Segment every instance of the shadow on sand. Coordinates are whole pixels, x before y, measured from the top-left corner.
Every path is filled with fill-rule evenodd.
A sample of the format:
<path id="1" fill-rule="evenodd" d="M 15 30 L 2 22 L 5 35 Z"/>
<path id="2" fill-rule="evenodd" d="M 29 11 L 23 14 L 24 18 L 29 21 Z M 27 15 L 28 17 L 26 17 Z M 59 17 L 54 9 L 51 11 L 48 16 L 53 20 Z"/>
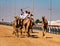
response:
<path id="1" fill-rule="evenodd" d="M 30 35 L 30 37 L 35 38 L 40 38 L 36 35 Z"/>
<path id="2" fill-rule="evenodd" d="M 54 37 L 48 36 L 45 38 L 52 38 Z"/>
<path id="3" fill-rule="evenodd" d="M 40 38 L 38 37 L 39 36 L 33 33 L 39 33 L 39 32 L 33 32 L 29 37 L 31 37 L 31 38 Z M 0 36 L 0 37 L 3 37 L 3 38 L 11 38 L 11 37 L 13 38 L 17 36 L 13 36 L 13 35 Z M 26 36 L 24 34 L 23 35 L 19 35 L 19 37 L 18 38 L 25 38 Z M 28 36 L 27 37 L 28 37 Z"/>
<path id="4" fill-rule="evenodd" d="M 38 32 L 31 32 L 34 33 L 40 33 Z"/>
<path id="5" fill-rule="evenodd" d="M 14 36 L 0 36 L 1 37 L 3 37 L 10 38 Z"/>

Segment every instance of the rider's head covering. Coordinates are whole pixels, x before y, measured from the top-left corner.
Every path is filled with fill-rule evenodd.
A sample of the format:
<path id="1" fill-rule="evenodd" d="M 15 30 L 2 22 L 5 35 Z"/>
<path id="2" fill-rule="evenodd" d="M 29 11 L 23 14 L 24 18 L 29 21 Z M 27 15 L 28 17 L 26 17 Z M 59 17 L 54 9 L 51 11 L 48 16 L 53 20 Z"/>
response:
<path id="1" fill-rule="evenodd" d="M 33 16 L 33 14 L 30 15 Z"/>
<path id="2" fill-rule="evenodd" d="M 24 11 L 22 9 L 19 10 Z"/>
<path id="3" fill-rule="evenodd" d="M 27 9 L 25 12 L 28 13 Z"/>
<path id="4" fill-rule="evenodd" d="M 28 11 L 28 14 L 30 14 L 30 11 Z"/>

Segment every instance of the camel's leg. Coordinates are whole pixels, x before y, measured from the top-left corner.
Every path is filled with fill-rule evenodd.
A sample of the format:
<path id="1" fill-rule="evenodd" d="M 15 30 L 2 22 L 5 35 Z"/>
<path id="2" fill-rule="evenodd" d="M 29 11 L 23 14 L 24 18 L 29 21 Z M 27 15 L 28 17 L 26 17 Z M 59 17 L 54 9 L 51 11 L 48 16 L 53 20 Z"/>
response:
<path id="1" fill-rule="evenodd" d="M 33 34 L 33 28 L 31 26 L 31 31 Z"/>
<path id="2" fill-rule="evenodd" d="M 29 27 L 30 23 L 30 21 L 28 21 L 26 29 L 28 38 L 30 35 L 29 31 L 30 31 Z"/>
<path id="3" fill-rule="evenodd" d="M 15 34 L 15 29 L 13 29 L 13 33 L 11 34 Z"/>
<path id="4" fill-rule="evenodd" d="M 30 22 L 31 26 L 30 27 L 32 34 L 33 32 L 33 22 Z"/>
<path id="5" fill-rule="evenodd" d="M 44 38 L 45 35 L 45 30 L 44 28 L 42 32 Z"/>
<path id="6" fill-rule="evenodd" d="M 18 31 L 18 27 L 16 30 L 16 36 L 19 37 Z"/>
<path id="7" fill-rule="evenodd" d="M 45 36 L 44 30 L 43 32 L 43 36 Z"/>
<path id="8" fill-rule="evenodd" d="M 16 28 L 14 28 L 14 30 L 12 34 L 16 35 Z"/>
<path id="9" fill-rule="evenodd" d="M 19 26 L 19 35 L 22 35 L 22 30 Z"/>
<path id="10" fill-rule="evenodd" d="M 22 27 L 20 30 L 21 36 L 22 34 Z"/>
<path id="11" fill-rule="evenodd" d="M 30 29 L 28 27 L 28 32 L 27 33 L 29 38 L 30 34 L 29 31 L 30 33 Z"/>

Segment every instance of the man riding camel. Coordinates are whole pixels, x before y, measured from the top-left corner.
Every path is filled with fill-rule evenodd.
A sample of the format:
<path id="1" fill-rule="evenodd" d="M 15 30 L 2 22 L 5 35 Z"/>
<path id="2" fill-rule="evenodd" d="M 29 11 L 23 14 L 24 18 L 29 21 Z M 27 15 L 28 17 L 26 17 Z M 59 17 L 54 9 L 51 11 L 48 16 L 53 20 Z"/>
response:
<path id="1" fill-rule="evenodd" d="M 24 22 L 27 23 L 28 19 L 32 21 L 31 22 L 35 23 L 34 22 L 34 19 L 32 14 L 30 14 L 30 11 L 25 11 L 24 13 L 22 9 L 21 10 L 20 20 L 21 18 L 23 21 L 21 22 L 23 22 L 25 18 L 26 21 Z"/>
<path id="2" fill-rule="evenodd" d="M 27 15 L 28 12 L 27 11 L 23 12 L 22 8 L 21 10 L 21 14 L 20 17 L 21 19 L 25 19 Z"/>
<path id="3" fill-rule="evenodd" d="M 23 24 L 24 19 L 26 21 L 27 15 L 28 15 L 28 11 L 23 12 L 22 8 L 21 10 L 21 13 L 20 18 L 22 21 L 22 26 Z M 25 22 L 25 23 L 26 23 L 26 22 Z"/>

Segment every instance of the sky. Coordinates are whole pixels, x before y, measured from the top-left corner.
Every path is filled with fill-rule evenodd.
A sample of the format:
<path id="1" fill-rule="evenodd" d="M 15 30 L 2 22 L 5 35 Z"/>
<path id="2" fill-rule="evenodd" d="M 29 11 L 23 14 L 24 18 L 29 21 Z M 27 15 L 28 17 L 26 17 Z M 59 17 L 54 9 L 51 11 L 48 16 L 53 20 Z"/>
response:
<path id="1" fill-rule="evenodd" d="M 34 16 L 35 21 L 36 19 L 40 19 L 41 21 L 42 16 L 44 16 L 48 19 L 46 20 L 60 20 L 60 0 L 0 0 L 0 22 L 2 18 L 3 20 L 4 18 L 4 21 L 8 22 L 12 22 L 14 20 L 14 16 L 18 15 L 18 17 L 21 13 L 20 11 L 21 7 L 25 12 L 25 10 L 29 10 Z M 50 1 L 52 1 L 51 5 L 52 3 L 52 12 L 51 10 L 52 14 L 50 14 Z"/>

